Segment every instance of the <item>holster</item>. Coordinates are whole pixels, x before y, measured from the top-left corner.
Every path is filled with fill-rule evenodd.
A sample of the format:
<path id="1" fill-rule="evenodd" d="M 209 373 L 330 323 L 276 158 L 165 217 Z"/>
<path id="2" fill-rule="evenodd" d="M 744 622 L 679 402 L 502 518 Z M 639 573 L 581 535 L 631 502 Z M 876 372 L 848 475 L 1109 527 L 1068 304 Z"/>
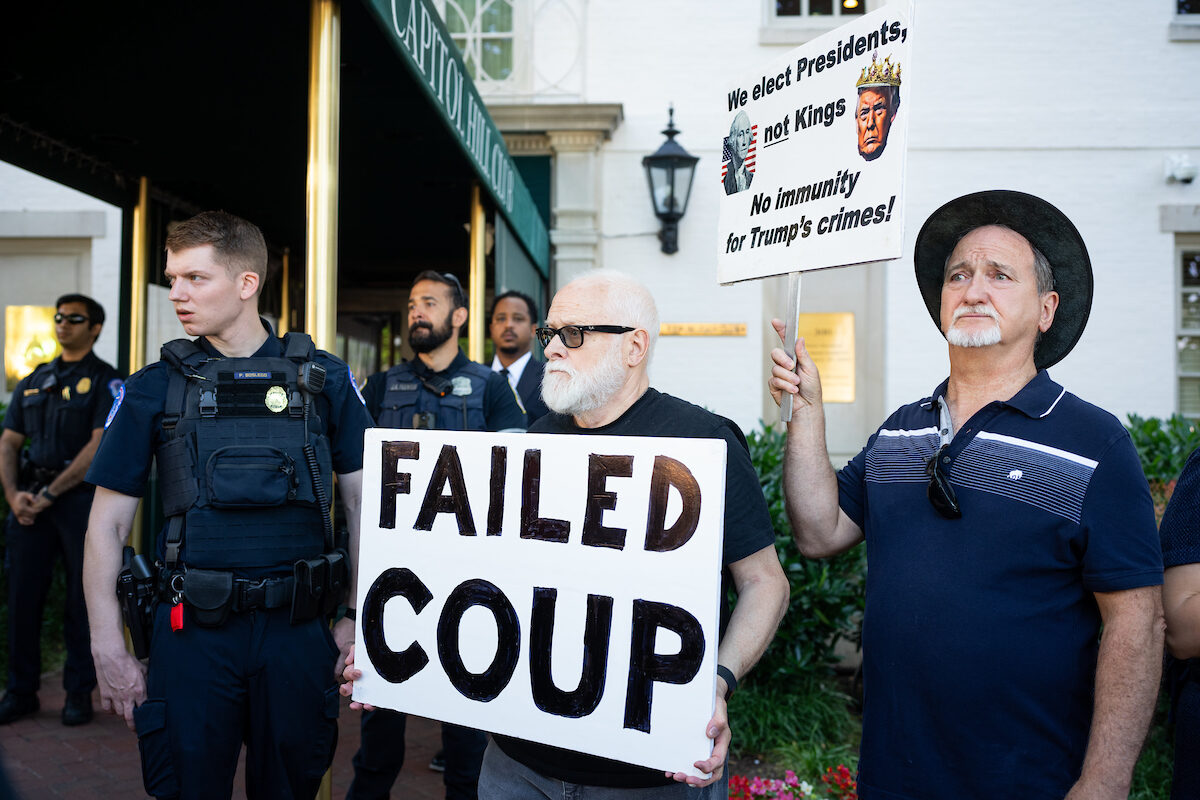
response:
<path id="1" fill-rule="evenodd" d="M 291 613 L 291 623 L 299 623 L 321 616 L 332 616 L 340 605 L 347 591 L 349 573 L 346 554 L 339 550 L 316 558 L 294 562 L 293 568 L 294 584 Z"/>
<path id="2" fill-rule="evenodd" d="M 118 576 L 116 591 L 125 623 L 129 630 L 135 656 L 139 659 L 148 658 L 152 634 L 152 618 L 157 579 L 156 572 L 144 555 L 135 555 L 132 547 L 125 547 L 123 555 L 124 565 Z"/>
<path id="3" fill-rule="evenodd" d="M 182 594 L 191 610 L 191 618 L 202 627 L 220 627 L 227 621 L 233 605 L 233 583 L 234 577 L 232 572 L 195 569 L 188 569 L 184 576 Z"/>
<path id="4" fill-rule="evenodd" d="M 43 488 L 48 486 L 62 471 L 38 466 L 29 459 L 29 452 L 26 448 L 21 454 L 18 475 L 18 488 L 22 491 L 27 491 L 35 494 Z"/>

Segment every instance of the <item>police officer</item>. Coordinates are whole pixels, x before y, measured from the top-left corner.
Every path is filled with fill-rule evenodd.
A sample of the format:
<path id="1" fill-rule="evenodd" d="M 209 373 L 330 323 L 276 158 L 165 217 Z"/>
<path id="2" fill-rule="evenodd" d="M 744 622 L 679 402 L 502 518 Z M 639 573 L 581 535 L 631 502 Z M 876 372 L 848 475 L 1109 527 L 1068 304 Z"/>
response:
<path id="1" fill-rule="evenodd" d="M 363 389 L 367 408 L 380 427 L 450 430 L 525 431 L 527 417 L 506 377 L 468 359 L 458 345 L 459 333 L 467 322 L 468 313 L 461 283 L 451 274 L 428 270 L 418 274 L 411 290 L 408 304 L 409 344 L 418 357 L 370 377 Z M 353 758 L 355 776 L 347 795 L 348 800 L 370 800 L 387 797 L 404 761 L 405 714 L 381 709 L 363 713 L 360 748 Z M 442 727 L 445 787 L 447 800 L 474 800 L 486 739 L 480 731 L 446 723 Z"/>
<path id="2" fill-rule="evenodd" d="M 121 374 L 92 352 L 105 320 L 104 310 L 95 300 L 80 294 L 66 294 L 56 301 L 55 332 L 63 351 L 57 359 L 40 365 L 19 383 L 6 416 L 0 440 L 0 477 L 11 512 L 7 522 L 8 612 L 9 669 L 7 691 L 0 703 L 0 724 L 7 724 L 37 711 L 41 666 L 40 637 L 43 610 L 57 553 L 61 553 L 65 567 L 67 592 L 64 625 L 67 657 L 63 680 L 67 695 L 61 718 L 64 725 L 82 725 L 93 717 L 91 694 L 97 682 L 90 650 L 82 581 L 84 540 L 94 487 L 82 482 L 98 446 L 109 409 L 122 386 Z M 31 444 L 22 450 L 27 436 Z"/>
<path id="3" fill-rule="evenodd" d="M 332 476 L 336 473 L 350 531 L 350 564 L 357 552 L 363 433 L 371 424 L 346 363 L 314 347 L 303 333 L 277 338 L 256 309 L 267 266 L 267 249 L 258 227 L 225 212 L 205 212 L 176 226 L 166 239 L 169 298 L 186 333 L 200 338 L 167 343 L 162 359 L 131 377 L 111 414 L 107 431 L 87 478 L 99 487 L 89 522 L 84 579 L 103 709 L 122 715 L 138 734 L 146 791 L 158 798 L 229 798 L 242 742 L 246 742 L 246 792 L 249 797 L 312 798 L 331 761 L 336 742 L 338 706 L 334 671 L 342 662 L 355 634 L 352 617 L 339 620 L 331 632 L 324 615 L 348 584 L 347 606 L 354 608 L 353 570 L 334 546 L 329 517 Z M 154 457 L 168 522 L 158 537 L 158 601 L 150 617 L 149 671 L 125 649 L 115 587 L 122 564 L 122 551 Z"/>

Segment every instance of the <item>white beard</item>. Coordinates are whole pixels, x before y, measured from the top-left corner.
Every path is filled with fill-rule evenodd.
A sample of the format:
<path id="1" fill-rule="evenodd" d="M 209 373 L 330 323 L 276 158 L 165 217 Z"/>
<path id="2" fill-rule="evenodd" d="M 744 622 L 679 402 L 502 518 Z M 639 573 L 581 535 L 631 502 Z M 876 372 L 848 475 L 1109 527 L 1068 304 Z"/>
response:
<path id="1" fill-rule="evenodd" d="M 989 304 L 970 307 L 961 307 L 955 310 L 951 326 L 946 333 L 947 342 L 952 345 L 960 347 L 983 347 L 998 344 L 1001 340 L 1001 332 L 995 311 Z M 954 322 L 966 314 L 981 314 L 987 315 L 992 320 L 993 326 L 987 329 L 967 331 L 955 327 Z"/>
<path id="2" fill-rule="evenodd" d="M 604 405 L 614 396 L 624 383 L 626 375 L 621 359 L 621 350 L 619 342 L 615 342 L 592 372 L 581 372 L 563 361 L 550 361 L 546 365 L 542 383 L 542 399 L 551 410 L 561 414 L 574 416 L 591 411 Z"/>

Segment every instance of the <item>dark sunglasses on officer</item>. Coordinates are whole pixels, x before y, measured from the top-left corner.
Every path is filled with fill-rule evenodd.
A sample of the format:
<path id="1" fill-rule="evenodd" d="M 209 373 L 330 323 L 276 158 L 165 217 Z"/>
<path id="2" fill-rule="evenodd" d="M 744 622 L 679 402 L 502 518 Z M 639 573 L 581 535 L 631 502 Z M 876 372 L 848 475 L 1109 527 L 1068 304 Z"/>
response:
<path id="1" fill-rule="evenodd" d="M 70 314 L 64 314 L 60 312 L 55 314 L 53 319 L 56 324 L 60 324 L 65 321 L 74 325 L 85 323 L 91 319 L 83 314 L 76 313 Z"/>

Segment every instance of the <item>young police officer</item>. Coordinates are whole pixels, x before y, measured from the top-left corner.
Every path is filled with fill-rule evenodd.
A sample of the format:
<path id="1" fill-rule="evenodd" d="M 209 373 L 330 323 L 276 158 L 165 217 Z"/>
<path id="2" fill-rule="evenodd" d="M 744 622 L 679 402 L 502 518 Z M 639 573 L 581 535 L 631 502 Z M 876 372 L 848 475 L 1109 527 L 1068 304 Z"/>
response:
<path id="1" fill-rule="evenodd" d="M 64 623 L 67 657 L 63 680 L 67 695 L 61 718 L 64 725 L 83 725 L 93 718 L 91 692 L 97 684 L 90 649 L 82 583 L 84 540 L 94 487 L 82 482 L 101 438 L 103 422 L 123 382 L 115 369 L 95 355 L 92 349 L 106 319 L 102 306 L 90 297 L 71 293 L 56 300 L 55 331 L 63 353 L 52 361 L 40 365 L 16 387 L 0 439 L 0 477 L 11 511 L 7 526 L 9 687 L 0 705 L 0 724 L 7 724 L 37 711 L 41 666 L 40 636 L 43 611 L 57 552 L 61 552 L 66 574 L 67 597 Z M 28 450 L 21 452 L 27 436 L 30 442 Z"/>
<path id="2" fill-rule="evenodd" d="M 200 338 L 167 343 L 160 361 L 133 375 L 110 415 L 108 428 L 88 477 L 98 488 L 89 523 L 84 579 L 103 708 L 122 715 L 138 732 L 146 790 L 158 798 L 229 798 L 242 741 L 247 743 L 247 795 L 286 798 L 313 798 L 334 754 L 338 705 L 334 674 L 353 638 L 353 620 L 343 618 L 330 632 L 323 614 L 348 583 L 353 608 L 353 573 L 334 549 L 328 518 L 333 473 L 337 473 L 350 532 L 350 557 L 357 554 L 363 432 L 371 424 L 346 363 L 313 348 L 309 337 L 296 333 L 279 340 L 257 313 L 257 300 L 266 272 L 268 252 L 256 226 L 224 212 L 205 212 L 177 226 L 166 239 L 170 299 L 186 333 Z M 148 673 L 125 648 L 114 587 L 123 562 L 121 551 L 155 456 L 168 523 L 158 537 L 157 554 L 162 563 L 151 627 Z"/>
<path id="3" fill-rule="evenodd" d="M 506 377 L 468 359 L 457 343 L 469 315 L 461 285 L 454 276 L 429 270 L 418 274 L 410 292 L 408 308 L 409 344 L 418 357 L 370 377 L 363 389 L 368 410 L 380 427 L 486 431 L 525 430 L 526 418 Z M 360 746 L 353 760 L 355 776 L 347 796 L 348 800 L 372 800 L 387 798 L 404 761 L 406 715 L 381 708 L 363 714 Z M 487 737 L 480 731 L 446 723 L 442 727 L 445 793 L 448 800 L 473 800 Z"/>

